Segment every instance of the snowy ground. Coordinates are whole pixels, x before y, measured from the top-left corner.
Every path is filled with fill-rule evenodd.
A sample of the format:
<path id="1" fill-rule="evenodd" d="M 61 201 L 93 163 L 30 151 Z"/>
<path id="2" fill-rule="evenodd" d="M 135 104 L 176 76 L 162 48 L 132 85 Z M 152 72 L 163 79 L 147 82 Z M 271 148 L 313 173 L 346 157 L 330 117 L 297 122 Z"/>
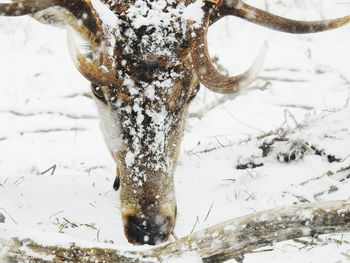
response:
<path id="1" fill-rule="evenodd" d="M 227 219 L 266 209 L 299 203 L 326 200 L 349 199 L 350 133 L 349 81 L 350 77 L 350 26 L 327 33 L 299 36 L 273 32 L 237 19 L 229 18 L 219 23 L 210 31 L 209 42 L 211 54 L 220 57 L 219 63 L 232 74 L 242 71 L 252 62 L 264 40 L 269 39 L 269 50 L 261 79 L 255 82 L 257 88 L 208 112 L 203 118 L 189 118 L 175 179 L 178 205 L 178 214 L 175 231 L 179 237 Z M 88 84 L 75 69 L 68 55 L 65 31 L 40 24 L 28 18 L 0 18 L 0 70 L 1 74 L 0 107 L 0 213 L 4 215 L 6 224 L 23 227 L 33 231 L 58 232 L 81 240 L 102 242 L 130 246 L 124 237 L 120 215 L 118 193 L 112 190 L 115 167 L 108 153 L 98 126 L 97 112 L 93 102 L 85 93 L 89 92 Z M 308 245 L 294 242 L 276 244 L 273 251 L 247 255 L 245 262 L 350 262 L 350 234 L 329 236 Z M 308 19 L 332 18 L 350 13 L 350 2 L 320 1 L 298 1 L 289 8 L 294 1 L 285 1 L 286 5 L 268 0 L 270 10 L 293 18 Z M 202 89 L 190 111 L 194 113 L 220 97 Z M 261 146 L 271 149 L 264 158 Z M 254 169 L 243 169 L 247 164 L 261 166 Z M 257 137 L 271 131 L 271 136 Z M 289 141 L 276 141 L 287 136 Z"/>

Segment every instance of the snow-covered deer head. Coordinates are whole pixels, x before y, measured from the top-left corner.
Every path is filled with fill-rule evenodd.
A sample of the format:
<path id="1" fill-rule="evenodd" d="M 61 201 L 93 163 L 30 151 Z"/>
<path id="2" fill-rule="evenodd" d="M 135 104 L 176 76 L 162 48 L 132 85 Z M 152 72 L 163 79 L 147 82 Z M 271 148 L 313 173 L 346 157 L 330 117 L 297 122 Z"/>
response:
<path id="1" fill-rule="evenodd" d="M 100 115 L 100 121 L 107 145 L 117 165 L 115 187 L 120 188 L 121 208 L 125 234 L 130 242 L 138 244 L 156 244 L 167 239 L 173 230 L 176 214 L 176 205 L 173 175 L 175 169 L 189 104 L 196 94 L 201 83 L 212 91 L 225 94 L 234 93 L 248 85 L 255 77 L 261 68 L 265 53 L 264 47 L 252 67 L 241 75 L 228 77 L 220 74 L 214 67 L 209 56 L 206 37 L 209 26 L 225 16 L 232 15 L 273 29 L 291 33 L 311 33 L 335 28 L 350 22 L 350 16 L 332 20 L 309 22 L 290 20 L 263 11 L 236 0 L 83 0 L 24 0 L 0 4 L 0 15 L 11 16 L 30 15 L 41 22 L 68 27 L 69 50 L 80 73 L 91 82 L 91 87 Z M 81 49 L 75 44 L 74 33 L 88 44 L 88 48 Z"/>

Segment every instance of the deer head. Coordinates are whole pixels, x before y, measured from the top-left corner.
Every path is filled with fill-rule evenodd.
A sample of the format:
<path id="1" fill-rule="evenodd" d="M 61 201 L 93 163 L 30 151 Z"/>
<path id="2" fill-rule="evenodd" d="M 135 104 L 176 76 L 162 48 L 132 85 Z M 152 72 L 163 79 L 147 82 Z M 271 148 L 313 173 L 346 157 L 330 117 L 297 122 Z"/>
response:
<path id="1" fill-rule="evenodd" d="M 207 31 L 211 24 L 226 16 L 231 15 L 277 30 L 292 33 L 306 33 L 317 32 L 336 28 L 349 22 L 350 16 L 332 20 L 308 22 L 286 19 L 252 7 L 239 0 L 222 1 L 218 0 L 94 0 L 24 0 L 0 4 L 0 15 L 10 16 L 29 15 L 44 23 L 65 25 L 68 29 L 69 48 L 76 66 L 83 76 L 91 82 L 91 88 L 99 111 L 101 126 L 109 150 L 117 165 L 115 188 L 120 187 L 121 208 L 125 234 L 130 242 L 138 244 L 155 244 L 167 240 L 174 226 L 176 214 L 176 205 L 173 175 L 175 170 L 184 128 L 188 106 L 198 91 L 200 83 L 212 91 L 225 94 L 235 93 L 251 83 L 261 68 L 265 53 L 264 47 L 251 68 L 241 75 L 228 77 L 222 75 L 216 70 L 211 62 L 207 46 Z M 72 36 L 73 30 L 89 44 L 89 52 L 81 53 Z M 106 15 L 97 10 L 102 7 L 108 11 L 108 23 L 103 19 Z"/>

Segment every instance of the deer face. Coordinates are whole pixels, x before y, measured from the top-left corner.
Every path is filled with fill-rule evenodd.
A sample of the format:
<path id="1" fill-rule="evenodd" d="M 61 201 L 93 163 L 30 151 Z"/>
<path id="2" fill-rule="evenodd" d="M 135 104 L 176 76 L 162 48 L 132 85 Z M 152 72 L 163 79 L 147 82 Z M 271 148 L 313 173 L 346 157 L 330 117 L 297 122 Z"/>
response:
<path id="1" fill-rule="evenodd" d="M 126 7 L 124 12 L 118 15 L 120 26 L 112 33 L 116 40 L 113 50 L 114 65 L 113 69 L 119 82 L 108 86 L 93 84 L 92 88 L 100 114 L 101 124 L 107 145 L 117 165 L 117 175 L 120 181 L 120 192 L 122 215 L 125 233 L 129 241 L 133 243 L 141 243 L 155 244 L 167 239 L 174 226 L 176 206 L 173 174 L 175 169 L 189 103 L 198 85 L 198 80 L 191 63 L 188 34 L 188 27 L 183 17 L 184 5 L 180 3 L 167 4 L 154 2 L 147 6 L 144 1 L 136 1 L 132 6 Z M 154 13 L 145 18 L 142 16 L 150 12 Z M 144 18 L 152 21 L 140 23 Z M 165 14 L 162 10 L 169 10 Z"/>
<path id="2" fill-rule="evenodd" d="M 123 222 L 126 236 L 130 242 L 154 244 L 166 240 L 174 226 L 176 205 L 173 177 L 180 145 L 183 134 L 184 124 L 190 99 L 199 83 L 191 65 L 191 60 L 186 32 L 180 28 L 184 27 L 182 19 L 169 13 L 167 23 L 156 25 L 139 26 L 127 21 L 132 12 L 125 11 L 126 16 L 121 16 L 125 25 L 120 28 L 114 52 L 116 53 L 116 73 L 119 79 L 123 80 L 119 85 L 103 86 L 93 85 L 96 101 L 100 112 L 102 129 L 104 133 L 108 147 L 117 165 L 117 175 L 120 181 L 120 193 Z"/>
<path id="3" fill-rule="evenodd" d="M 252 7 L 240 1 L 200 0 L 155 0 L 113 1 L 109 0 L 93 1 L 94 5 L 88 0 L 52 1 L 26 0 L 7 4 L 0 4 L 0 15 L 16 16 L 30 14 L 36 19 L 45 23 L 58 23 L 74 29 L 89 44 L 90 49 L 86 54 L 82 54 L 74 43 L 71 32 L 68 34 L 69 46 L 75 64 L 84 77 L 90 81 L 95 100 L 100 114 L 101 127 L 109 150 L 116 163 L 117 182 L 120 187 L 121 208 L 125 234 L 129 241 L 136 244 L 157 244 L 167 239 L 172 231 L 175 222 L 176 206 L 173 176 L 175 169 L 189 104 L 197 92 L 200 82 L 212 91 L 225 94 L 237 92 L 253 80 L 261 67 L 265 52 L 264 48 L 251 68 L 241 75 L 229 77 L 221 75 L 213 66 L 208 53 L 206 35 L 209 26 L 226 15 L 233 15 L 278 30 L 293 33 L 306 33 L 322 31 L 338 27 L 349 22 L 350 16 L 326 21 L 305 22 L 286 19 Z M 99 13 L 96 8 L 96 2 L 108 9 L 109 21 L 114 20 L 113 25 L 104 21 L 105 13 Z"/>

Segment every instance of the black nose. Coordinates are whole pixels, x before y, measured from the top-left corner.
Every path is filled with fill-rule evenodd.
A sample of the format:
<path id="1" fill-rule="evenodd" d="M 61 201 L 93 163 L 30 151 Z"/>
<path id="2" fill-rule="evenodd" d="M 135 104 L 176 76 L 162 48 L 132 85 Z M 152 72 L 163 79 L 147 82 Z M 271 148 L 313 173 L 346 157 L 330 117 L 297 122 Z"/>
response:
<path id="1" fill-rule="evenodd" d="M 126 235 L 129 241 L 129 242 L 137 244 L 145 244 L 154 245 L 159 244 L 164 241 L 169 237 L 170 233 L 170 229 L 169 220 L 165 217 L 159 215 L 154 216 L 129 216 L 127 220 L 127 224 L 125 228 Z"/>

